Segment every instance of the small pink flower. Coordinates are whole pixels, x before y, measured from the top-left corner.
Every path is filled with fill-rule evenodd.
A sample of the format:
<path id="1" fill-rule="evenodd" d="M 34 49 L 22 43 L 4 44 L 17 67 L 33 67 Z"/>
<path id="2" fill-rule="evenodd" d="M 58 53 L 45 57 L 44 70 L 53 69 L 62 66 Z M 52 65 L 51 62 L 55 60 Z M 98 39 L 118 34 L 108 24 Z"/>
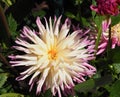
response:
<path id="1" fill-rule="evenodd" d="M 109 32 L 108 32 L 110 24 L 111 24 L 111 19 L 107 19 L 109 20 L 104 20 L 102 23 L 102 33 L 99 44 L 97 54 L 98 55 L 102 53 L 106 50 L 108 44 L 109 36 Z"/>
<path id="2" fill-rule="evenodd" d="M 102 34 L 100 42 L 98 47 L 98 51 L 97 54 L 99 54 L 103 53 L 106 49 L 108 45 L 109 37 L 109 26 L 111 23 L 111 19 L 107 20 L 104 20 L 102 23 Z M 111 47 L 113 50 L 116 46 L 120 46 L 120 23 L 117 24 L 111 27 L 111 40 L 110 38 L 111 42 Z"/>
<path id="3" fill-rule="evenodd" d="M 91 4 L 91 8 L 92 10 L 97 12 L 98 14 L 103 15 L 118 15 L 119 14 L 119 10 L 117 1 L 115 0 L 96 0 L 97 5 L 96 6 L 92 5 Z"/>
<path id="4" fill-rule="evenodd" d="M 25 54 L 17 55 L 13 55 L 9 56 L 11 59 L 10 63 L 14 66 L 20 67 L 19 66 L 27 67 L 27 69 L 21 73 L 19 77 L 17 77 L 17 80 L 24 80 L 29 77 L 31 77 L 29 83 L 30 87 L 31 86 L 30 90 L 33 89 L 34 85 L 37 85 L 36 93 L 38 94 L 47 90 L 50 89 L 54 97 L 57 93 L 59 97 L 62 97 L 62 94 L 66 96 L 69 94 L 71 94 L 76 83 L 80 83 L 84 81 L 85 81 L 85 76 L 89 76 L 90 77 L 95 73 L 96 69 L 88 63 L 88 61 L 93 59 L 94 57 L 94 50 L 92 44 L 92 42 L 86 37 L 84 38 L 80 35 L 77 34 L 82 33 L 82 30 L 76 30 L 71 33 L 72 34 L 69 33 L 70 29 L 70 25 L 68 20 L 67 18 L 65 22 L 61 27 L 60 25 L 61 21 L 61 17 L 60 16 L 57 20 L 55 17 L 53 24 L 51 18 L 49 19 L 49 23 L 45 20 L 46 26 L 43 25 L 39 17 L 38 17 L 36 21 L 39 29 L 39 33 L 35 32 L 35 30 L 31 30 L 30 28 L 24 27 L 20 38 L 19 38 L 15 41 L 17 45 L 18 46 L 14 46 L 15 50 L 21 51 Z"/>

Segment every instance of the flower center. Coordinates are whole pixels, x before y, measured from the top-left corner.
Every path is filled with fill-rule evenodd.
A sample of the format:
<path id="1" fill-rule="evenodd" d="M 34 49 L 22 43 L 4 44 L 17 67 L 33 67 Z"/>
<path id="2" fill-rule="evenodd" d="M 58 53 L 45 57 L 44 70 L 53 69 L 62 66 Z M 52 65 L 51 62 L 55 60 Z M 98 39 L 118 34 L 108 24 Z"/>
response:
<path id="1" fill-rule="evenodd" d="M 57 53 L 55 49 L 50 50 L 48 53 L 50 61 L 51 60 L 55 60 L 57 56 L 56 55 Z"/>
<path id="2" fill-rule="evenodd" d="M 112 33 L 113 31 L 112 35 L 113 34 L 115 33 L 119 38 L 120 34 L 120 24 L 118 24 L 112 27 Z"/>

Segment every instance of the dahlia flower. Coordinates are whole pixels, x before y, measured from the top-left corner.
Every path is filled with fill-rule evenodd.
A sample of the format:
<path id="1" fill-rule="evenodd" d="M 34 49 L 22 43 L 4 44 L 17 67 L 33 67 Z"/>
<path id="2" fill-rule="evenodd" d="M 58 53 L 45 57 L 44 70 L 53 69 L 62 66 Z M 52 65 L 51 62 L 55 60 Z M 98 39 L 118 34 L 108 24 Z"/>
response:
<path id="1" fill-rule="evenodd" d="M 11 55 L 9 56 L 11 59 L 10 63 L 14 66 L 20 66 L 27 67 L 25 71 L 21 72 L 19 77 L 15 78 L 19 81 L 28 78 L 30 78 L 29 82 L 30 88 L 30 92 L 34 85 L 37 85 L 36 94 L 40 94 L 41 90 L 43 92 L 49 89 L 50 89 L 53 95 L 53 96 L 57 95 L 60 97 L 63 95 L 68 96 L 66 95 L 71 94 L 76 83 L 80 83 L 84 81 L 85 81 L 85 76 L 89 76 L 90 77 L 95 73 L 96 69 L 87 62 L 95 57 L 93 55 L 94 50 L 93 49 L 92 42 L 86 38 L 83 38 L 79 35 L 78 35 L 81 31 L 82 30 L 77 30 L 72 32 L 71 34 L 69 33 L 70 29 L 70 24 L 68 19 L 65 20 L 65 23 L 60 26 L 61 17 L 60 16 L 57 20 L 55 17 L 53 24 L 51 18 L 49 18 L 49 24 L 45 18 L 45 26 L 42 24 L 40 18 L 38 17 L 36 21 L 39 31 L 31 30 L 30 28 L 26 27 L 23 28 L 22 33 L 19 38 L 15 41 L 17 45 L 13 47 L 18 51 L 22 51 L 24 53 L 21 55 Z"/>
<path id="2" fill-rule="evenodd" d="M 103 21 L 102 22 L 102 33 L 98 47 L 98 50 L 96 54 L 98 55 L 104 52 L 106 49 L 108 45 L 109 35 L 109 27 L 111 23 L 111 19 L 107 19 Z"/>
<path id="3" fill-rule="evenodd" d="M 111 19 L 107 20 L 104 20 L 102 23 L 102 34 L 99 46 L 98 47 L 99 51 L 96 53 L 99 54 L 103 53 L 106 49 L 108 45 L 109 37 L 109 26 L 111 23 Z M 111 42 L 111 49 L 113 49 L 117 46 L 115 45 L 120 46 L 120 23 L 117 24 L 111 27 L 111 40 L 110 38 Z"/>
<path id="4" fill-rule="evenodd" d="M 111 34 L 112 42 L 112 48 L 115 48 L 116 44 L 118 46 L 120 46 L 120 23 L 119 23 L 115 25 L 111 28 L 111 32 L 112 36 Z"/>
<path id="5" fill-rule="evenodd" d="M 112 16 L 117 15 L 119 14 L 119 10 L 117 0 L 96 0 L 96 4 L 97 2 L 96 6 L 94 5 L 92 5 L 90 6 L 92 10 L 96 12 L 101 15 L 114 15 Z"/>

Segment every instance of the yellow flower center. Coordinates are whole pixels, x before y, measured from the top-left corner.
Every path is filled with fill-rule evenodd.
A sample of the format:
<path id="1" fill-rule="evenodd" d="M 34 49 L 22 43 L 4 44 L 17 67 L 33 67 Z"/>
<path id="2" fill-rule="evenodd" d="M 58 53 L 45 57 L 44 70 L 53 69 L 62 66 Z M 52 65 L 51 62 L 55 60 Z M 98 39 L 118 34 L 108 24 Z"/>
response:
<path id="1" fill-rule="evenodd" d="M 113 26 L 111 30 L 113 31 L 111 31 L 114 37 L 115 34 L 118 38 L 119 40 L 120 38 L 120 23 L 118 24 L 117 24 L 114 26 Z"/>
<path id="2" fill-rule="evenodd" d="M 120 25 L 119 28 L 117 30 L 118 33 L 120 33 Z"/>
<path id="3" fill-rule="evenodd" d="M 57 56 L 57 53 L 55 49 L 50 50 L 48 53 L 50 61 L 51 60 L 55 60 Z"/>

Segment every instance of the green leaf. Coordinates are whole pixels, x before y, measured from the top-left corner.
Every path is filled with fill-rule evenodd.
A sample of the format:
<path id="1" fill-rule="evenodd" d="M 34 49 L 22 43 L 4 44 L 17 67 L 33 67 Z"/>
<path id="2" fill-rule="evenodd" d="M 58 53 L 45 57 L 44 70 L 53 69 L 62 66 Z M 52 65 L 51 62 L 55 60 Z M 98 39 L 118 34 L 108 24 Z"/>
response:
<path id="1" fill-rule="evenodd" d="M 104 17 L 103 16 L 99 16 L 97 15 L 94 19 L 95 23 L 99 29 L 100 28 L 103 27 L 101 25 Z"/>
<path id="2" fill-rule="evenodd" d="M 9 14 L 8 19 L 8 23 L 10 30 L 11 33 L 13 37 L 14 39 L 18 34 L 16 31 L 17 27 L 17 23 L 11 14 L 10 16 Z"/>
<path id="3" fill-rule="evenodd" d="M 0 73 L 4 72 L 4 70 L 2 68 L 3 63 L 0 62 Z"/>
<path id="4" fill-rule="evenodd" d="M 16 93 L 8 93 L 0 95 L 0 97 L 24 97 L 24 95 Z"/>
<path id="5" fill-rule="evenodd" d="M 82 17 L 81 20 L 82 18 L 82 22 L 85 27 L 87 26 L 88 28 L 90 25 L 90 23 L 85 19 L 87 18 Z"/>
<path id="6" fill-rule="evenodd" d="M 84 0 L 75 0 L 75 5 L 80 5 L 83 1 Z"/>
<path id="7" fill-rule="evenodd" d="M 0 61 L 0 67 L 3 65 Z"/>
<path id="8" fill-rule="evenodd" d="M 113 63 L 113 67 L 116 73 L 119 74 L 120 72 L 120 63 Z"/>
<path id="9" fill-rule="evenodd" d="M 46 14 L 47 13 L 43 10 L 39 11 L 36 11 L 32 12 L 32 15 L 35 17 L 40 16 L 41 18 L 45 16 Z"/>
<path id="10" fill-rule="evenodd" d="M 112 60 L 113 64 L 112 65 L 114 70 L 118 75 L 120 72 L 120 48 L 117 48 L 113 50 L 112 53 Z"/>
<path id="11" fill-rule="evenodd" d="M 105 75 L 100 78 L 96 79 L 95 80 L 95 85 L 96 89 L 98 87 L 104 86 L 111 83 L 113 79 L 112 80 L 112 75 Z"/>
<path id="12" fill-rule="evenodd" d="M 94 18 L 96 14 L 96 12 L 94 11 L 92 11 L 92 17 Z M 92 0 L 92 4 L 95 5 L 96 5 L 96 1 L 94 0 Z"/>
<path id="13" fill-rule="evenodd" d="M 11 85 L 6 82 L 5 86 L 4 84 L 2 88 L 0 88 L 0 94 L 6 94 L 4 93 L 14 92 L 13 88 L 12 90 L 12 85 Z"/>
<path id="14" fill-rule="evenodd" d="M 44 95 L 44 97 L 53 97 L 50 89 L 46 91 Z"/>
<path id="15" fill-rule="evenodd" d="M 0 88 L 3 86 L 6 81 L 8 77 L 8 74 L 6 73 L 1 73 L 0 76 Z"/>
<path id="16" fill-rule="evenodd" d="M 64 14 L 68 17 L 72 19 L 75 19 L 76 17 L 73 13 L 69 12 L 67 12 Z"/>
<path id="17" fill-rule="evenodd" d="M 93 79 L 89 79 L 91 80 L 88 80 L 75 86 L 74 89 L 75 91 L 80 92 L 85 92 L 85 93 L 91 90 L 95 87 L 95 83 Z"/>
<path id="18" fill-rule="evenodd" d="M 120 97 L 120 80 L 117 80 L 110 88 L 110 97 Z"/>
<path id="19" fill-rule="evenodd" d="M 116 16 L 111 16 L 112 22 L 112 26 L 120 22 L 120 14 Z"/>
<path id="20" fill-rule="evenodd" d="M 119 47 L 115 49 L 112 51 L 113 56 L 112 57 L 112 61 L 115 63 L 120 63 L 120 48 Z"/>

